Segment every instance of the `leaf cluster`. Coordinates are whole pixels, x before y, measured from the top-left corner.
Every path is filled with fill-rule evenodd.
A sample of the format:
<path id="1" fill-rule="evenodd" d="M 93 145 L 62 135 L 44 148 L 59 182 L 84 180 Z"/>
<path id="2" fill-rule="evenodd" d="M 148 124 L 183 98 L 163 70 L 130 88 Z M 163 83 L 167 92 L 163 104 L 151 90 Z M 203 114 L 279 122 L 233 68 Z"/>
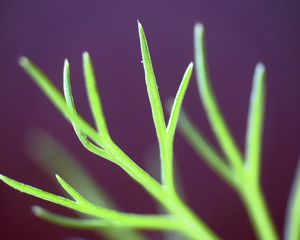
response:
<path id="1" fill-rule="evenodd" d="M 91 58 L 88 53 L 84 52 L 82 57 L 84 78 L 90 108 L 95 124 L 95 128 L 80 116 L 76 108 L 72 92 L 69 62 L 65 59 L 63 74 L 63 82 L 64 90 L 63 94 L 57 89 L 43 72 L 25 56 L 20 59 L 20 65 L 73 127 L 80 142 L 88 151 L 117 165 L 146 190 L 165 210 L 166 214 L 138 214 L 121 212 L 108 205 L 95 204 L 88 200 L 60 176 L 56 174 L 56 179 L 62 188 L 70 197 L 62 197 L 16 181 L 1 174 L 0 179 L 13 188 L 49 202 L 65 207 L 80 213 L 80 218 L 72 218 L 51 212 L 38 206 L 33 207 L 34 214 L 45 220 L 62 226 L 83 229 L 126 229 L 125 236 L 131 239 L 146 239 L 133 230 L 140 229 L 174 231 L 190 239 L 202 239 L 209 240 L 220 239 L 203 220 L 194 214 L 182 200 L 177 193 L 174 174 L 173 150 L 175 131 L 178 124 L 181 131 L 192 147 L 207 164 L 226 182 L 237 192 L 247 211 L 258 239 L 275 240 L 279 239 L 270 214 L 260 185 L 261 169 L 261 148 L 265 102 L 265 68 L 262 63 L 258 63 L 255 69 L 249 107 L 245 144 L 245 154 L 241 152 L 232 136 L 220 109 L 211 85 L 206 59 L 204 36 L 204 27 L 200 24 L 195 24 L 194 39 L 196 75 L 200 97 L 213 132 L 223 153 L 218 152 L 205 138 L 181 109 L 183 101 L 193 70 L 193 63 L 189 63 L 175 97 L 168 106 L 171 117 L 166 121 L 153 67 L 149 49 L 142 25 L 138 23 L 139 38 L 146 85 L 154 124 L 159 146 L 161 167 L 161 182 L 157 181 L 146 171 L 139 166 L 115 143 L 110 134 L 105 118 Z M 300 179 L 298 171 L 291 196 L 287 215 L 285 236 L 287 240 L 299 240 L 300 228 Z"/>

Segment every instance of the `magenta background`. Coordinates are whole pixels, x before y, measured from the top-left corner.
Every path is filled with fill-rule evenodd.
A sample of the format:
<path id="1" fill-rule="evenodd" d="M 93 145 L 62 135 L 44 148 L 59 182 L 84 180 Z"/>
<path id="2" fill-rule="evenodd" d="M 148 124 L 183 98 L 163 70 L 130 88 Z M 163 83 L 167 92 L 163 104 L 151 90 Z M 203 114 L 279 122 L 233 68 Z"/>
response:
<path id="1" fill-rule="evenodd" d="M 156 141 L 146 92 L 139 48 L 136 19 L 141 21 L 147 34 L 162 100 L 174 95 L 186 66 L 193 58 L 192 35 L 194 22 L 201 21 L 205 24 L 209 63 L 214 87 L 223 111 L 240 146 L 243 147 L 247 110 L 253 70 L 257 61 L 264 61 L 268 73 L 266 118 L 263 157 L 263 187 L 277 226 L 282 233 L 286 203 L 299 152 L 300 127 L 299 94 L 300 69 L 299 65 L 300 45 L 300 6 L 299 1 L 260 0 L 244 1 L 235 0 L 227 1 L 74 1 L 42 1 L 38 0 L 18 1 L 1 1 L 0 2 L 0 65 L 1 87 L 0 101 L 1 111 L 1 142 L 0 169 L 1 173 L 33 185 L 58 193 L 58 187 L 30 161 L 24 149 L 25 135 L 31 127 L 41 127 L 48 130 L 74 152 L 125 211 L 145 213 L 153 213 L 156 207 L 150 197 L 125 174 L 115 166 L 86 152 L 80 145 L 71 128 L 17 64 L 17 57 L 27 55 L 49 74 L 55 84 L 61 88 L 63 60 L 69 58 L 77 105 L 84 116 L 91 120 L 83 87 L 81 64 L 81 53 L 85 50 L 90 51 L 94 62 L 107 118 L 113 137 L 119 145 L 143 167 L 145 154 Z M 187 196 L 187 203 L 224 239 L 255 239 L 244 210 L 236 195 L 201 162 L 178 133 L 175 143 L 175 151 Z M 96 236 L 76 231 L 64 230 L 41 221 L 32 216 L 29 207 L 34 204 L 50 205 L 19 193 L 0 183 L 1 239 L 63 239 L 73 235 L 86 236 L 92 240 Z M 194 75 L 184 105 L 196 123 L 209 138 L 213 139 L 196 90 Z"/>

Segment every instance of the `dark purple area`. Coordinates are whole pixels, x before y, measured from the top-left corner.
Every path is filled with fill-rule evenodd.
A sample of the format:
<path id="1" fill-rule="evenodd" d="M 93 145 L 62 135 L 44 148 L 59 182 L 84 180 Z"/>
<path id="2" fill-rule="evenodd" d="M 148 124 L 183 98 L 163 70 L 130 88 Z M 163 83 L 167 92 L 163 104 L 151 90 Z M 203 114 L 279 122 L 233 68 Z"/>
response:
<path id="1" fill-rule="evenodd" d="M 156 142 L 146 91 L 139 47 L 136 19 L 140 20 L 146 32 L 162 100 L 174 95 L 186 66 L 193 60 L 193 24 L 198 21 L 205 23 L 208 58 L 214 88 L 223 112 L 239 144 L 243 149 L 249 98 L 255 64 L 259 61 L 265 62 L 268 76 L 266 118 L 264 135 L 262 177 L 266 197 L 278 229 L 282 233 L 286 204 L 299 153 L 300 125 L 299 101 L 300 73 L 299 61 L 300 51 L 300 6 L 299 1 L 260 0 L 248 1 L 111 1 L 42 1 L 38 0 L 24 1 L 1 1 L 0 3 L 0 66 L 1 88 L 0 100 L 1 106 L 1 144 L 0 169 L 3 174 L 32 185 L 57 193 L 59 188 L 30 160 L 24 148 L 26 134 L 31 127 L 44 127 L 74 152 L 91 173 L 111 195 L 125 211 L 143 213 L 155 213 L 155 205 L 150 197 L 122 171 L 107 161 L 94 157 L 81 147 L 72 129 L 17 64 L 18 57 L 25 54 L 44 70 L 58 87 L 62 87 L 62 71 L 64 58 L 69 58 L 75 98 L 79 111 L 91 121 L 84 88 L 81 66 L 81 53 L 88 49 L 93 59 L 108 123 L 114 140 L 139 164 L 145 168 L 145 154 Z M 244 210 L 236 194 L 223 183 L 193 152 L 178 133 L 175 142 L 175 151 L 187 198 L 187 203 L 224 239 L 255 239 Z M 0 183 L 1 239 L 64 239 L 70 236 L 86 236 L 92 240 L 96 236 L 78 231 L 65 230 L 38 220 L 30 212 L 30 205 L 51 205 L 21 194 Z M 199 128 L 215 143 L 198 96 L 194 75 L 184 103 L 188 112 Z M 59 213 L 62 208 L 55 208 Z"/>

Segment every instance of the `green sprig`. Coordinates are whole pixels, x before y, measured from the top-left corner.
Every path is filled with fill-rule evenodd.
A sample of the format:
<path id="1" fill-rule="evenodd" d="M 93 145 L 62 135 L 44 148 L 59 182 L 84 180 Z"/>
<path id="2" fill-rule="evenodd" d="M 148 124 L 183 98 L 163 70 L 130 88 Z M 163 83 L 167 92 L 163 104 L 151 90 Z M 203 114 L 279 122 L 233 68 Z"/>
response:
<path id="1" fill-rule="evenodd" d="M 154 72 L 152 65 L 149 49 L 145 34 L 142 25 L 138 22 L 138 27 L 140 39 L 141 50 L 145 75 L 146 85 L 152 112 L 153 119 L 158 139 L 160 152 L 162 173 L 162 180 L 165 188 L 172 193 L 176 195 L 175 183 L 174 179 L 173 158 L 173 142 L 175 131 L 177 124 L 181 107 L 191 76 L 193 68 L 193 63 L 189 64 L 183 77 L 175 98 L 172 108 L 170 117 L 167 126 L 164 118 L 164 114 Z"/>
<path id="2" fill-rule="evenodd" d="M 38 129 L 33 130 L 35 131 L 31 131 L 28 137 L 27 151 L 31 159 L 36 163 L 52 178 L 53 174 L 57 172 L 61 175 L 63 174 L 68 181 L 73 186 L 92 203 L 108 208 L 117 210 L 118 208 L 102 187 L 97 184 L 86 170 L 82 164 L 55 139 L 48 132 Z M 146 236 L 138 232 L 134 229 L 102 227 L 93 230 L 99 235 L 102 236 L 106 239 L 115 240 L 129 239 L 134 240 L 147 240 Z M 40 211 L 41 207 L 33 207 L 32 209 L 34 214 L 42 219 L 55 224 L 61 225 L 66 224 L 66 227 L 72 228 L 72 227 L 76 228 L 81 225 L 82 221 L 76 222 L 81 219 L 73 219 L 67 218 L 66 221 L 55 221 L 58 220 L 64 220 L 64 216 L 53 214 L 60 218 L 52 217 L 47 214 L 43 214 L 48 210 Z M 87 220 L 85 215 L 75 211 L 83 220 Z M 101 220 L 101 225 L 108 225 L 106 220 Z M 98 219 L 90 219 L 97 223 Z M 84 224 L 83 228 L 90 224 Z M 48 215 L 50 218 L 46 219 Z"/>
<path id="3" fill-rule="evenodd" d="M 171 115 L 167 127 L 164 119 L 164 115 L 155 78 L 145 34 L 140 23 L 138 25 L 141 49 L 145 72 L 146 84 L 155 127 L 158 137 L 161 155 L 163 183 L 158 182 L 132 160 L 110 137 L 103 112 L 99 93 L 96 86 L 96 82 L 91 59 L 87 53 L 83 53 L 83 67 L 89 103 L 97 130 L 90 126 L 78 113 L 75 106 L 71 88 L 69 62 L 65 60 L 64 69 L 64 98 L 43 72 L 25 57 L 20 58 L 20 65 L 36 83 L 50 100 L 73 126 L 76 133 L 83 146 L 91 152 L 113 162 L 120 167 L 139 184 L 157 201 L 164 207 L 168 214 L 164 215 L 143 215 L 120 212 L 95 205 L 91 203 L 61 178 L 57 180 L 75 201 L 70 200 L 15 181 L 6 177 L 1 177 L 2 181 L 15 188 L 28 194 L 63 206 L 99 219 L 98 224 L 109 224 L 113 226 L 148 229 L 173 230 L 191 239 L 199 239 L 214 240 L 218 238 L 214 232 L 186 206 L 178 196 L 175 189 L 173 165 L 173 140 L 181 106 L 192 72 L 192 64 L 189 65 L 183 78 L 174 102 Z M 35 208 L 35 213 L 49 221 L 76 227 L 86 226 L 89 222 L 67 218 Z"/>
<path id="4" fill-rule="evenodd" d="M 199 92 L 204 108 L 215 136 L 224 155 L 223 157 L 205 138 L 196 128 L 184 112 L 180 114 L 184 97 L 193 71 L 193 63 L 189 64 L 184 74 L 174 100 L 168 107 L 170 112 L 170 119 L 166 122 L 146 37 L 142 25 L 138 22 L 138 29 L 147 91 L 155 129 L 159 145 L 161 170 L 161 183 L 134 162 L 111 138 L 105 118 L 91 58 L 87 52 L 83 52 L 83 70 L 89 104 L 96 127 L 96 129 L 83 119 L 76 110 L 71 87 L 70 68 L 67 59 L 64 65 L 64 96 L 52 83 L 45 74 L 26 57 L 22 57 L 19 62 L 22 67 L 55 106 L 72 125 L 79 140 L 87 150 L 99 156 L 116 164 L 147 191 L 165 210 L 167 214 L 139 214 L 127 213 L 111 209 L 110 204 L 96 205 L 88 200 L 67 182 L 57 175 L 57 180 L 64 190 L 72 199 L 59 196 L 19 182 L 0 174 L 0 180 L 15 189 L 30 195 L 70 209 L 90 217 L 78 218 L 72 218 L 53 213 L 40 207 L 33 207 L 33 214 L 45 220 L 66 227 L 94 230 L 100 228 L 121 228 L 174 231 L 190 239 L 199 240 L 213 240 L 220 239 L 209 227 L 188 208 L 178 195 L 176 189 L 173 165 L 173 146 L 175 131 L 178 123 L 184 136 L 203 160 L 226 182 L 238 193 L 248 213 L 258 239 L 265 240 L 279 240 L 278 234 L 275 228 L 260 185 L 261 149 L 265 104 L 265 69 L 262 63 L 257 64 L 253 79 L 253 86 L 250 101 L 246 135 L 245 152 L 243 156 L 237 145 L 222 114 L 211 85 L 206 60 L 204 33 L 204 27 L 200 24 L 196 24 L 194 30 L 194 42 L 196 74 Z M 300 179 L 300 174 L 298 169 L 290 198 L 285 229 L 285 240 L 298 240 L 300 232 Z M 138 239 L 143 239 L 137 233 L 128 231 Z"/>
<path id="5" fill-rule="evenodd" d="M 260 165 L 261 146 L 264 115 L 265 95 L 265 68 L 263 64 L 259 63 L 256 67 L 253 79 L 253 84 L 252 91 L 250 99 L 250 103 L 248 117 L 248 121 L 246 135 L 246 148 L 245 159 L 246 163 L 249 173 L 255 182 L 259 182 L 260 169 Z"/>
<path id="6" fill-rule="evenodd" d="M 259 183 L 260 161 L 261 144 L 265 97 L 265 71 L 264 67 L 261 63 L 257 65 L 254 76 L 252 93 L 251 95 L 246 136 L 246 148 L 245 159 L 243 159 L 241 152 L 234 140 L 220 110 L 210 82 L 206 60 L 204 33 L 204 28 L 202 24 L 196 24 L 194 30 L 194 43 L 196 72 L 198 87 L 201 99 L 212 129 L 219 144 L 226 158 L 225 159 L 229 166 L 224 165 L 224 161 L 216 153 L 213 147 L 209 145 L 201 134 L 191 133 L 195 129 L 189 121 L 183 116 L 181 123 L 181 128 L 185 136 L 198 153 L 204 158 L 206 163 L 224 179 L 228 182 L 238 194 L 243 202 L 258 238 L 266 240 L 277 240 L 279 238 L 271 217 Z"/>

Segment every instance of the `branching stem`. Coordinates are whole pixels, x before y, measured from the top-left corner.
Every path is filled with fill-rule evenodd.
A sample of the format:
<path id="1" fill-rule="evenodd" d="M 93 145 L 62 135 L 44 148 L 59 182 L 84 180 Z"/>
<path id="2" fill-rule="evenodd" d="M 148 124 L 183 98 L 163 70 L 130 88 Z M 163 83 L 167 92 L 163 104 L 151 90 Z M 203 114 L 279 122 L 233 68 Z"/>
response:
<path id="1" fill-rule="evenodd" d="M 122 159 L 119 166 L 124 170 L 137 182 L 141 185 L 170 213 L 175 215 L 183 226 L 180 230 L 183 234 L 188 236 L 192 239 L 197 240 L 205 239 L 206 240 L 215 240 L 219 238 L 207 227 L 205 223 L 198 218 L 174 193 L 167 190 L 155 180 L 151 176 L 132 161 L 118 146 L 114 145 L 110 150 L 113 155 L 115 159 Z"/>
<path id="2" fill-rule="evenodd" d="M 265 240 L 278 240 L 279 238 L 275 229 L 264 198 L 261 190 L 258 185 L 252 185 L 248 184 L 242 191 L 241 189 L 240 195 L 243 202 L 245 206 L 253 226 L 256 233 L 258 239 Z"/>

